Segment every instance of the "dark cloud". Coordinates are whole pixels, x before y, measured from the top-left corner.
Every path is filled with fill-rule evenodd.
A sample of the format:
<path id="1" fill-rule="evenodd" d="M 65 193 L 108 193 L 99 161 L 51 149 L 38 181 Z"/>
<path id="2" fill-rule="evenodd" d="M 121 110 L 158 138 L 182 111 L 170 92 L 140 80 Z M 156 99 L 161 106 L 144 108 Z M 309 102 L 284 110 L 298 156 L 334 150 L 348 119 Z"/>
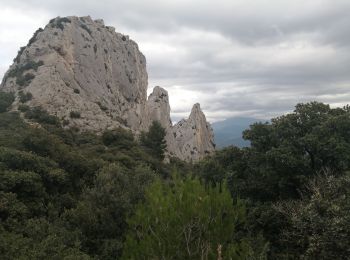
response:
<path id="1" fill-rule="evenodd" d="M 228 0 L 224 1 L 198 0 L 190 1 L 180 0 L 176 1 L 154 0 L 146 1 L 124 0 L 116 1 L 112 0 L 96 1 L 88 0 L 66 1 L 13 0 L 2 2 L 2 9 L 10 8 L 13 12 L 32 13 L 34 17 L 38 14 L 43 14 L 40 21 L 44 27 L 46 17 L 74 15 L 90 15 L 94 18 L 103 18 L 106 24 L 115 26 L 116 30 L 130 35 L 139 44 L 141 51 L 147 56 L 150 86 L 159 85 L 166 87 L 170 93 L 173 117 L 175 121 L 190 111 L 192 103 L 200 102 L 211 121 L 235 115 L 248 115 L 264 118 L 292 110 L 295 103 L 317 100 L 335 105 L 342 105 L 350 102 L 350 15 L 350 2 L 345 0 L 282 1 L 278 0 L 238 1 Z M 0 52 L 1 72 L 11 63 L 10 55 L 11 47 L 4 47 L 9 50 L 6 54 Z M 9 17 L 15 24 L 20 22 L 20 17 Z"/>

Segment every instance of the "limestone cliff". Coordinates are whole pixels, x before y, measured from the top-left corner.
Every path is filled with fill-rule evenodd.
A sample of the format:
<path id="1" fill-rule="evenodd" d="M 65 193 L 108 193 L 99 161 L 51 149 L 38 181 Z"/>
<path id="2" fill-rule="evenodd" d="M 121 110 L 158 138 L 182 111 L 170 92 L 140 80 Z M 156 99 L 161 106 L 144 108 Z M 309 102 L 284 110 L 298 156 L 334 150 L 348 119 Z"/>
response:
<path id="1" fill-rule="evenodd" d="M 202 158 L 207 155 L 213 152 L 215 148 L 213 131 L 209 123 L 207 122 L 204 114 L 200 108 L 200 106 L 197 102 L 193 107 L 190 115 L 188 119 L 183 119 L 173 126 L 169 130 L 166 137 L 170 153 L 175 156 L 181 159 L 188 161 L 192 160 L 195 161 Z"/>
<path id="2" fill-rule="evenodd" d="M 134 130 L 139 129 L 141 122 L 141 111 L 143 111 L 147 96 L 147 81 L 146 62 L 145 58 L 139 50 L 137 44 L 124 35 L 115 32 L 114 28 L 105 26 L 102 20 L 93 21 L 90 17 L 68 17 L 54 19 L 43 29 L 38 30 L 25 48 L 20 51 L 9 71 L 5 75 L 2 87 L 9 90 L 29 92 L 33 95 L 33 99 L 28 104 L 32 106 L 41 106 L 51 113 L 70 121 L 70 125 L 74 125 L 86 130 L 101 130 L 118 126 L 125 125 Z M 80 119 L 70 119 L 70 111 L 80 112 Z"/>
<path id="3" fill-rule="evenodd" d="M 167 129 L 171 127 L 172 123 L 170 117 L 170 108 L 168 92 L 164 89 L 158 86 L 157 86 L 152 90 L 154 91 L 150 94 L 146 103 L 145 111 L 144 115 L 143 128 L 147 130 L 152 122 L 155 121 L 159 121 L 162 126 Z"/>
<path id="4" fill-rule="evenodd" d="M 0 89 L 7 91 L 13 91 L 17 96 L 12 110 L 16 110 L 20 102 L 20 97 L 30 93 L 25 105 L 33 107 L 40 106 L 66 123 L 68 127 L 76 126 L 83 130 L 99 132 L 117 127 L 123 127 L 128 128 L 137 133 L 148 129 L 153 120 L 158 120 L 167 131 L 168 153 L 185 160 L 197 160 L 214 150 L 213 137 L 213 132 L 199 106 L 195 105 L 188 120 L 183 120 L 174 126 L 171 124 L 169 99 L 167 91 L 157 86 L 147 100 L 147 88 L 148 80 L 145 57 L 139 50 L 137 44 L 126 36 L 116 32 L 113 27 L 105 26 L 103 20 L 93 20 L 89 17 L 75 17 L 53 18 L 44 29 L 37 30 L 26 46 L 21 48 L 11 67 L 5 74 Z"/>

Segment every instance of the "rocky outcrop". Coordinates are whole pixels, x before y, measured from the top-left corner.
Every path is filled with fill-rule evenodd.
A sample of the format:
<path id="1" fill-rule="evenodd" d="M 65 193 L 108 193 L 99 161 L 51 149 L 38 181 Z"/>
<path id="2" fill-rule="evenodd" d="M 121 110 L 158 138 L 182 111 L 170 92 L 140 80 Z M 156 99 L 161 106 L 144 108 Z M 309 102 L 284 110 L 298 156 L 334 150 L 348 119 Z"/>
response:
<path id="1" fill-rule="evenodd" d="M 173 126 L 170 117 L 170 109 L 168 93 L 166 90 L 157 86 L 149 96 L 146 105 L 145 124 L 145 129 L 148 129 L 149 125 L 154 121 L 158 121 L 165 128 L 167 133 L 166 137 L 168 153 L 171 156 L 177 157 L 183 160 L 190 161 L 196 161 L 213 152 L 215 148 L 213 131 L 210 125 L 206 120 L 205 116 L 201 109 L 199 104 L 195 104 L 188 119 L 184 119 Z"/>
<path id="2" fill-rule="evenodd" d="M 44 29 L 37 30 L 26 47 L 21 48 L 13 64 L 4 76 L 1 86 L 2 90 L 14 92 L 17 97 L 13 107 L 15 111 L 21 101 L 32 107 L 40 106 L 51 114 L 55 115 L 65 122 L 66 127 L 78 127 L 82 130 L 99 132 L 117 127 L 122 127 L 130 129 L 136 134 L 147 129 L 155 119 L 167 130 L 168 153 L 185 160 L 196 160 L 214 151 L 213 133 L 197 103 L 194 107 L 189 118 L 171 126 L 169 98 L 167 91 L 159 87 L 155 87 L 147 100 L 147 90 L 148 78 L 146 68 L 146 59 L 139 50 L 137 44 L 126 36 L 116 32 L 113 27 L 105 26 L 103 20 L 94 20 L 88 17 L 69 17 L 52 19 Z M 23 101 L 23 96 L 29 97 Z"/>
<path id="3" fill-rule="evenodd" d="M 197 102 L 193 107 L 190 115 L 188 119 L 183 119 L 168 130 L 166 138 L 169 148 L 170 154 L 184 160 L 189 161 L 195 161 L 202 158 L 207 155 L 211 154 L 215 148 L 213 131 L 204 114 L 200 108 L 200 106 Z"/>
<path id="4" fill-rule="evenodd" d="M 2 85 L 3 89 L 28 92 L 33 95 L 33 99 L 27 103 L 32 106 L 41 106 L 51 113 L 75 126 L 89 130 L 102 130 L 118 126 L 125 125 L 134 130 L 140 129 L 142 115 L 147 96 L 147 83 L 146 60 L 135 42 L 131 41 L 129 37 L 115 32 L 115 28 L 105 26 L 102 20 L 93 20 L 89 17 L 69 17 L 53 19 L 44 29 L 38 30 L 25 48 L 20 51 L 9 71 L 5 75 Z M 80 113 L 80 118 L 70 118 L 71 111 Z"/>
<path id="5" fill-rule="evenodd" d="M 164 89 L 158 86 L 157 86 L 152 90 L 154 91 L 150 94 L 146 103 L 144 119 L 143 124 L 144 122 L 143 129 L 147 130 L 153 121 L 157 121 L 166 129 L 170 128 L 172 126 L 172 122 L 170 118 L 170 108 L 168 92 Z"/>

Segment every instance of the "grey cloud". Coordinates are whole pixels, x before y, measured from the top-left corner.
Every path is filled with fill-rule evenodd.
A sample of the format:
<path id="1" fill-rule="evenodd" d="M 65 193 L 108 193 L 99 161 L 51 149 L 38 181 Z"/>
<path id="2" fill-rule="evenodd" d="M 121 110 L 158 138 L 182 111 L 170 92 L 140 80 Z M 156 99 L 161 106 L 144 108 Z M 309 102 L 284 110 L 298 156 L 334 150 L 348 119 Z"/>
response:
<path id="1" fill-rule="evenodd" d="M 159 0 L 143 1 L 109 1 L 66 1 L 13 0 L 1 5 L 26 10 L 39 10 L 52 16 L 81 15 L 90 15 L 94 18 L 103 18 L 106 24 L 114 25 L 117 30 L 128 34 L 139 43 L 140 48 L 146 55 L 148 62 L 149 79 L 150 85 L 161 85 L 172 91 L 178 85 L 184 90 L 192 90 L 194 94 L 190 101 L 202 103 L 202 107 L 213 120 L 229 115 L 248 115 L 264 117 L 293 110 L 293 106 L 298 102 L 304 102 L 315 100 L 337 104 L 349 103 L 350 93 L 350 15 L 350 2 L 341 0 L 287 1 L 274 0 L 268 1 L 229 0 L 225 1 L 164 1 Z M 173 101 L 173 120 L 177 121 L 181 116 L 188 115 L 191 104 L 184 106 L 178 101 Z M 159 49 L 154 49 L 160 42 Z M 1 60 L 6 56 L 0 55 Z"/>

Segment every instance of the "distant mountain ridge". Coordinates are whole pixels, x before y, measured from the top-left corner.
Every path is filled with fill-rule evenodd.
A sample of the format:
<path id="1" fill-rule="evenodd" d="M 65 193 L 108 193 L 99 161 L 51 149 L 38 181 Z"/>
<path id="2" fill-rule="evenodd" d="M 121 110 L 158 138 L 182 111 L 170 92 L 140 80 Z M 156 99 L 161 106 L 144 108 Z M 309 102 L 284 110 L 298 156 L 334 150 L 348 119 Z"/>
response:
<path id="1" fill-rule="evenodd" d="M 214 131 L 215 141 L 217 148 L 222 148 L 227 146 L 232 145 L 240 147 L 246 147 L 250 145 L 250 142 L 243 139 L 242 136 L 242 132 L 247 129 L 248 129 L 250 125 L 256 122 L 265 122 L 266 120 L 259 119 L 247 117 L 234 117 L 221 121 L 212 123 L 212 127 Z"/>

